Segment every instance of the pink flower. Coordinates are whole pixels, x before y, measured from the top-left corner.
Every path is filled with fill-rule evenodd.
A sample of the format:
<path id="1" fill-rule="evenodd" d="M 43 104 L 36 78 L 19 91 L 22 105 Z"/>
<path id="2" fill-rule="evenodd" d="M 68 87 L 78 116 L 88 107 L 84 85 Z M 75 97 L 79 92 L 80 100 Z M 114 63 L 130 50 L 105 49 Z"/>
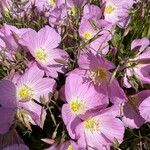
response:
<path id="1" fill-rule="evenodd" d="M 134 76 L 143 83 L 150 83 L 150 76 L 149 71 L 150 73 L 150 67 L 149 63 L 150 59 L 149 57 L 150 53 L 150 46 L 149 48 L 150 43 L 149 39 L 145 38 L 141 38 L 143 39 L 138 39 L 134 40 L 131 44 L 131 51 L 135 53 L 135 57 L 131 59 L 130 58 L 128 64 L 128 68 L 126 70 L 124 78 L 124 86 L 128 88 L 130 88 L 132 86 L 130 80 L 129 82 L 129 78 L 133 77 Z"/>
<path id="2" fill-rule="evenodd" d="M 121 121 L 117 118 L 115 118 L 115 116 L 109 108 L 109 110 L 105 110 L 95 114 L 93 114 L 90 116 L 89 116 L 76 127 L 76 134 L 79 139 L 78 140 L 78 145 L 85 149 L 87 149 L 86 148 L 91 150 L 94 149 L 106 149 L 104 150 L 111 148 L 109 147 L 118 141 L 120 144 L 123 140 L 124 132 L 125 129 Z"/>
<path id="3" fill-rule="evenodd" d="M 66 65 L 68 61 L 68 54 L 64 51 L 58 48 L 57 48 L 61 41 L 61 38 L 59 34 L 52 28 L 48 26 L 46 26 L 37 32 L 31 29 L 29 31 L 22 35 L 22 37 L 20 41 L 21 44 L 27 48 L 38 63 L 49 75 L 53 77 L 57 77 L 57 72 L 59 72 L 63 73 Z"/>
<path id="4" fill-rule="evenodd" d="M 81 54 L 78 60 L 78 62 L 79 68 L 77 68 L 70 73 L 77 74 L 83 77 L 85 81 L 91 82 L 95 87 L 95 89 L 100 89 L 105 92 L 105 94 L 109 95 L 109 97 L 118 97 L 122 99 L 126 99 L 125 93 L 124 92 L 120 86 L 118 82 L 114 77 L 110 83 L 110 80 L 112 75 L 110 71 L 111 70 L 115 68 L 114 64 L 107 60 L 101 56 L 92 54 L 90 53 L 86 53 L 88 54 Z"/>
<path id="5" fill-rule="evenodd" d="M 69 0 L 65 2 L 67 3 L 66 4 L 67 10 L 69 15 L 73 17 L 79 17 L 80 12 L 82 12 L 82 9 L 86 2 L 86 0 Z"/>
<path id="6" fill-rule="evenodd" d="M 90 23 L 90 20 L 84 19 L 82 19 L 79 27 L 79 33 L 82 38 L 86 41 L 90 40 L 96 36 L 97 34 L 97 37 L 100 31 L 98 27 L 94 27 L 96 28 L 92 27 L 94 26 L 94 21 L 92 25 L 92 19 Z"/>
<path id="7" fill-rule="evenodd" d="M 11 124 L 14 118 L 14 114 L 17 110 L 17 115 L 21 122 L 22 121 L 28 128 L 30 123 L 39 125 L 42 129 L 46 114 L 45 110 L 38 104 L 33 101 L 35 100 L 40 103 L 44 103 L 45 104 L 48 100 L 48 95 L 51 91 L 52 94 L 55 88 L 55 82 L 53 79 L 47 78 L 43 78 L 44 72 L 38 68 L 36 64 L 33 64 L 25 73 L 25 74 L 21 76 L 17 79 L 15 79 L 14 84 L 10 81 L 9 82 L 4 80 L 1 81 L 1 92 L 3 92 L 2 96 L 0 96 L 1 103 L 2 107 L 0 110 L 1 111 L 6 113 L 6 120 L 3 121 L 7 124 L 7 126 L 4 126 L 3 122 L 2 123 L 1 125 L 5 127 L 6 132 L 11 125 Z M 3 127 L 2 130 L 3 131 Z"/>
<path id="8" fill-rule="evenodd" d="M 50 13 L 50 12 L 56 8 L 58 8 L 62 5 L 65 4 L 65 0 L 35 0 L 35 6 L 37 7 L 38 11 L 40 11 L 41 13 L 41 11 L 45 12 L 46 11 Z"/>
<path id="9" fill-rule="evenodd" d="M 32 64 L 28 70 L 18 79 L 16 83 L 17 95 L 17 99 L 21 102 L 25 101 L 29 101 L 33 99 L 39 101 L 40 103 L 40 98 L 44 97 L 47 102 L 48 98 L 48 95 L 50 92 L 53 93 L 55 88 L 55 80 L 50 78 L 43 78 L 44 74 L 44 72 L 40 69 L 39 68 L 35 62 L 34 64 Z"/>
<path id="10" fill-rule="evenodd" d="M 0 133 L 0 149 L 3 150 L 29 150 L 29 148 L 25 145 L 23 141 L 15 129 L 12 128 L 10 131 L 5 134 L 1 135 Z"/>
<path id="11" fill-rule="evenodd" d="M 8 17 L 8 16 L 10 17 L 19 18 L 23 17 L 28 14 L 29 14 L 32 5 L 35 0 L 31 0 L 27 1 L 21 0 L 21 1 L 17 3 L 17 8 L 15 5 L 13 1 L 11 0 L 4 0 L 0 1 L 0 14 L 1 12 L 3 16 L 4 15 Z"/>
<path id="12" fill-rule="evenodd" d="M 0 38 L 4 41 L 5 45 L 5 47 L 3 47 L 3 53 L 5 54 L 6 58 L 12 60 L 17 51 L 19 51 L 21 48 L 18 43 L 19 38 L 23 35 L 21 34 L 23 34 L 28 31 L 28 28 L 25 28 L 19 29 L 14 26 L 10 25 L 4 24 L 0 30 Z"/>
<path id="13" fill-rule="evenodd" d="M 46 103 L 49 99 L 49 93 L 53 93 L 55 89 L 55 80 L 50 78 L 43 78 L 44 74 L 44 72 L 40 69 L 38 67 L 35 62 L 34 64 L 30 66 L 30 68 L 26 71 L 24 75 L 23 75 L 17 80 L 16 85 L 16 93 L 17 99 L 19 102 L 19 107 L 22 108 L 18 114 L 19 115 L 23 114 L 22 113 L 28 116 L 28 117 L 31 116 L 30 121 L 34 124 L 38 124 L 41 128 L 43 124 L 42 121 L 41 114 L 44 113 L 43 115 L 45 115 L 44 109 L 39 105 L 32 100 L 34 100 L 38 101 L 40 103 Z M 28 113 L 29 111 L 29 115 Z M 25 110 L 27 111 L 24 111 Z"/>
<path id="14" fill-rule="evenodd" d="M 140 115 L 139 109 L 143 107 L 139 107 L 142 106 L 142 102 L 143 104 L 145 100 L 146 102 L 146 98 L 147 100 L 150 94 L 150 90 L 145 90 L 143 91 L 142 91 L 137 94 L 133 95 L 128 98 L 128 102 L 126 103 L 125 104 L 123 110 L 123 116 L 122 120 L 125 126 L 131 128 L 139 128 L 145 123 L 145 119 L 144 119 L 143 115 Z M 143 109 L 141 110 L 145 110 L 147 109 Z M 148 108 L 148 105 L 147 106 Z"/>
<path id="15" fill-rule="evenodd" d="M 93 18 L 93 20 L 97 20 L 101 19 L 102 15 L 101 9 L 97 6 L 95 5 L 86 4 L 84 7 L 83 14 L 83 18 L 90 19 L 88 18 Z"/>
<path id="16" fill-rule="evenodd" d="M 19 144 L 13 144 L 15 145 L 8 146 L 2 149 L 3 150 L 29 150 L 29 148 L 25 145 L 21 144 L 17 145 Z"/>
<path id="17" fill-rule="evenodd" d="M 109 50 L 109 46 L 108 42 L 112 37 L 111 33 L 112 27 L 112 25 L 108 22 L 102 19 L 101 18 L 101 11 L 99 7 L 95 5 L 90 5 L 86 4 L 84 8 L 84 14 L 81 20 L 79 28 L 79 34 L 84 41 L 89 42 L 87 48 L 91 50 L 91 52 L 95 54 L 97 53 L 106 54 Z"/>
<path id="18" fill-rule="evenodd" d="M 145 122 L 150 122 L 150 90 L 147 90 L 148 94 L 149 93 L 148 97 L 143 100 L 143 101 L 139 106 L 140 115 L 147 121 Z"/>
<path id="19" fill-rule="evenodd" d="M 7 80 L 1 80 L 0 83 L 0 121 L 1 119 L 0 124 L 0 134 L 4 134 L 8 132 L 10 128 L 13 123 L 14 118 L 16 110 L 17 110 L 17 104 L 16 97 L 15 93 L 16 95 L 16 90 L 15 86 L 11 81 Z"/>
<path id="20" fill-rule="evenodd" d="M 51 11 L 51 12 L 49 16 L 49 23 L 52 27 L 56 27 L 59 32 L 61 31 L 61 26 L 67 23 L 67 10 L 65 5 L 60 5 L 62 6 L 58 7 Z"/>
<path id="21" fill-rule="evenodd" d="M 121 27 L 126 27 L 128 25 L 130 17 L 129 14 L 131 8 L 133 4 L 133 0 L 125 1 L 127 0 L 103 0 L 104 4 L 105 2 L 105 7 L 104 14 L 105 20 L 111 22 L 112 24 L 116 24 L 120 26 Z"/>
<path id="22" fill-rule="evenodd" d="M 66 80 L 65 89 L 65 99 L 67 102 L 67 104 L 64 104 L 62 108 L 62 117 L 64 122 L 67 127 L 69 133 L 72 138 L 75 138 L 74 133 L 74 129 L 71 127 L 78 123 L 83 116 L 92 110 L 101 109 L 99 108 L 104 108 L 108 105 L 109 101 L 108 102 L 108 97 L 101 92 L 103 91 L 97 91 L 95 90 L 93 85 L 88 84 L 83 81 L 82 77 L 81 77 L 77 75 L 69 75 Z"/>

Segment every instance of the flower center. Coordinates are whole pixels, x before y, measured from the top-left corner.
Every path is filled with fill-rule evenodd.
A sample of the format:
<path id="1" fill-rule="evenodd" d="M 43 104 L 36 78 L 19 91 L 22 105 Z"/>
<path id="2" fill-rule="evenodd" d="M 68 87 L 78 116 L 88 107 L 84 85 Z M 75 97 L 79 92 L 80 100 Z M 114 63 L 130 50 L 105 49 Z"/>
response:
<path id="1" fill-rule="evenodd" d="M 33 90 L 29 87 L 26 85 L 22 85 L 24 86 L 21 86 L 18 90 L 17 96 L 19 100 L 23 101 L 27 101 L 32 99 L 31 98 L 33 97 Z"/>
<path id="2" fill-rule="evenodd" d="M 99 121 L 93 118 L 90 118 L 84 121 L 84 125 L 85 129 L 92 131 L 91 132 L 99 130 L 100 124 L 99 126 Z"/>
<path id="3" fill-rule="evenodd" d="M 70 10 L 69 8 L 69 12 L 68 12 L 70 16 L 75 16 L 77 13 L 78 9 L 74 6 L 73 7 L 72 6 Z"/>
<path id="4" fill-rule="evenodd" d="M 35 51 L 35 58 L 40 61 L 42 62 L 46 62 L 47 58 L 47 53 L 41 48 L 37 48 Z"/>
<path id="5" fill-rule="evenodd" d="M 70 105 L 70 108 L 73 113 L 77 115 L 82 114 L 85 112 L 85 103 L 80 100 L 76 99 L 78 100 L 72 100 L 69 105 Z"/>
<path id="6" fill-rule="evenodd" d="M 92 39 L 93 37 L 92 33 L 88 31 L 86 31 L 85 33 L 84 31 L 83 37 L 88 40 Z"/>
<path id="7" fill-rule="evenodd" d="M 94 83 L 96 84 L 100 84 L 103 82 L 101 81 L 106 81 L 108 78 L 108 74 L 107 70 L 103 68 L 98 68 L 100 69 L 97 69 L 93 71 L 91 71 L 90 76 Z"/>
<path id="8" fill-rule="evenodd" d="M 105 10 L 106 14 L 110 14 L 115 10 L 115 6 L 113 6 L 109 4 L 108 6 L 107 4 Z"/>
<path id="9" fill-rule="evenodd" d="M 134 106 L 137 106 L 139 103 L 139 98 L 136 96 L 130 96 L 128 99 L 129 103 Z"/>
<path id="10" fill-rule="evenodd" d="M 72 145 L 68 145 L 70 146 L 66 149 L 69 150 L 74 150 L 73 146 Z"/>
<path id="11" fill-rule="evenodd" d="M 54 6 L 56 2 L 56 0 L 48 0 L 48 4 L 52 6 Z"/>

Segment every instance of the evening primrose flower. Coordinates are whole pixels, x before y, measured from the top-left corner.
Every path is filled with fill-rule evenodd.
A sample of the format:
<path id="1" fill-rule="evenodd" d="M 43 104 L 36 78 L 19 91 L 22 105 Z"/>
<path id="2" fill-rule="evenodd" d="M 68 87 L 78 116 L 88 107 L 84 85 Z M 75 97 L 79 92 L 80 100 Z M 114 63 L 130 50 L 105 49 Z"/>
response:
<path id="1" fill-rule="evenodd" d="M 145 84 L 146 83 L 150 83 L 150 73 L 149 75 L 150 67 L 149 63 L 150 61 L 150 43 L 149 39 L 145 38 L 141 38 L 143 39 L 135 39 L 131 44 L 131 51 L 136 54 L 134 58 L 130 58 L 129 61 L 127 68 L 125 71 L 125 75 L 123 79 L 124 81 L 124 86 L 128 88 L 132 87 L 132 84 L 130 80 L 129 82 L 129 78 L 136 76 L 136 78 L 140 81 Z"/>
<path id="2" fill-rule="evenodd" d="M 89 42 L 87 46 L 87 47 L 91 52 L 95 54 L 98 53 L 105 54 L 108 52 L 109 48 L 109 46 L 108 41 L 111 40 L 112 36 L 112 25 L 108 22 L 102 19 L 102 14 L 101 10 L 98 6 L 94 5 L 90 5 L 88 4 L 84 6 L 83 16 L 80 23 L 79 30 L 79 34 L 82 39 L 86 42 Z"/>
<path id="3" fill-rule="evenodd" d="M 94 20 L 94 21 L 90 19 L 85 19 L 84 17 L 81 21 L 79 28 L 79 34 L 81 37 L 85 42 L 90 42 L 87 45 L 87 47 L 92 53 L 97 54 L 106 54 L 109 50 L 109 46 L 108 42 L 111 38 L 112 37 L 109 31 L 111 27 L 110 27 L 109 23 L 103 20 L 98 20 L 100 21 Z"/>
<path id="4" fill-rule="evenodd" d="M 7 80 L 1 80 L 0 83 L 0 121 L 1 119 L 0 124 L 0 134 L 4 134 L 8 132 L 13 123 L 16 111 L 17 111 L 17 104 L 16 97 L 15 93 L 16 95 L 16 90 L 15 86 L 11 81 Z"/>
<path id="5" fill-rule="evenodd" d="M 103 0 L 104 4 L 105 2 L 105 7 L 104 14 L 105 20 L 111 22 L 112 24 L 116 24 L 120 26 L 120 27 L 124 27 L 128 25 L 129 20 L 130 16 L 129 17 L 129 12 L 133 4 L 133 0 L 125 1 L 127 0 L 118 1 L 120 0 Z"/>
<path id="6" fill-rule="evenodd" d="M 144 90 L 134 95 L 132 95 L 128 97 L 128 101 L 124 104 L 123 111 L 123 115 L 122 120 L 125 126 L 125 127 L 134 128 L 139 128 L 145 123 L 145 119 L 144 119 L 143 115 L 141 115 L 139 111 L 140 107 L 140 105 L 142 105 L 147 98 L 148 100 L 148 98 L 150 94 L 150 90 Z M 149 107 L 148 104 L 147 107 Z M 145 108 L 144 110 L 146 110 Z"/>
<path id="7" fill-rule="evenodd" d="M 68 13 L 68 14 L 74 17 L 78 15 L 80 11 L 81 12 L 82 11 L 82 7 L 85 5 L 86 1 L 84 0 L 70 0 L 66 1 L 66 2 Z"/>
<path id="8" fill-rule="evenodd" d="M 3 42 L 4 42 L 5 46 L 3 46 L 3 50 L 2 52 L 7 59 L 10 60 L 14 59 L 15 58 L 15 54 L 21 49 L 19 43 L 18 45 L 18 40 L 22 35 L 23 34 L 27 31 L 28 31 L 28 28 L 23 28 L 19 29 L 16 27 L 11 25 L 5 24 L 1 27 L 0 32 L 0 37 Z"/>
<path id="9" fill-rule="evenodd" d="M 41 11 L 45 12 L 46 11 L 49 15 L 50 13 L 50 12 L 57 8 L 59 8 L 61 5 L 65 4 L 65 0 L 35 0 L 35 7 L 36 7 L 38 11 L 43 12 Z"/>
<path id="10" fill-rule="evenodd" d="M 150 90 L 147 90 L 147 91 L 149 94 L 147 98 L 145 98 L 139 106 L 140 115 L 147 121 L 145 122 L 150 122 Z"/>
<path id="11" fill-rule="evenodd" d="M 60 34 L 61 32 L 61 25 L 63 25 L 67 23 L 67 11 L 65 3 L 64 5 L 62 5 L 58 7 L 51 11 L 50 15 L 49 16 L 49 24 L 53 27 L 57 29 Z"/>
<path id="12" fill-rule="evenodd" d="M 89 20 L 85 19 L 83 19 L 80 24 L 79 29 L 79 35 L 86 41 L 90 40 L 99 33 L 99 29 L 98 28 L 94 28 L 92 25 L 92 21 L 90 22 Z"/>
<path id="13" fill-rule="evenodd" d="M 3 150 L 29 150 L 29 148 L 25 145 L 21 144 L 17 145 L 19 144 L 13 144 L 15 145 L 8 146 L 2 149 Z"/>
<path id="14" fill-rule="evenodd" d="M 46 114 L 41 106 L 34 102 L 33 100 L 35 100 L 39 102 L 40 103 L 46 103 L 49 99 L 49 93 L 53 93 L 55 88 L 55 82 L 53 79 L 49 78 L 43 78 L 44 74 L 44 72 L 40 69 L 38 67 L 36 63 L 35 63 L 30 66 L 30 67 L 25 73 L 25 74 L 20 77 L 16 82 L 16 97 L 19 102 L 19 108 L 18 116 L 21 116 L 21 114 L 24 114 L 25 118 L 31 122 L 32 124 L 36 124 L 40 126 L 41 128 L 43 125 L 41 115 L 42 113 Z M 22 118 L 21 119 L 22 121 Z"/>
<path id="15" fill-rule="evenodd" d="M 45 27 L 41 29 L 37 32 L 31 29 L 29 31 L 22 35 L 22 37 L 20 41 L 21 44 L 27 48 L 38 63 L 45 71 L 49 75 L 53 77 L 57 77 L 57 72 L 59 72 L 63 73 L 65 68 L 68 61 L 68 54 L 64 51 L 58 48 L 57 48 L 60 42 L 61 42 L 61 38 L 59 34 L 52 28 L 48 26 L 45 26 Z"/>
<path id="16" fill-rule="evenodd" d="M 126 99 L 124 92 L 120 86 L 118 82 L 114 77 L 110 83 L 110 80 L 112 75 L 110 71 L 108 70 L 111 70 L 115 68 L 114 64 L 107 60 L 101 56 L 99 55 L 95 55 L 91 53 L 82 53 L 79 58 L 78 61 L 79 68 L 77 68 L 70 73 L 71 74 L 77 74 L 80 76 L 82 76 L 85 80 L 89 82 L 95 86 L 95 89 L 101 89 L 107 94 L 111 97 L 118 97 L 124 99 Z"/>
<path id="17" fill-rule="evenodd" d="M 39 101 L 40 103 L 40 98 L 45 97 L 45 101 L 46 100 L 48 99 L 48 95 L 50 92 L 53 93 L 55 86 L 55 81 L 53 79 L 49 78 L 43 78 L 44 74 L 44 72 L 40 69 L 38 67 L 36 63 L 35 63 L 30 66 L 30 67 L 25 73 L 24 75 L 23 75 L 17 80 L 16 85 L 17 98 L 20 102 L 24 102 L 29 101 L 33 99 Z"/>
<path id="18" fill-rule="evenodd" d="M 24 17 L 25 15 L 29 14 L 29 13 L 31 10 L 32 4 L 33 4 L 35 0 L 31 0 L 27 1 L 23 0 L 17 1 L 16 5 L 17 4 L 18 5 L 16 8 L 12 0 L 3 0 L 1 1 L 0 2 L 0 12 L 2 15 L 3 17 L 3 15 L 7 17 L 11 17 L 18 18 Z"/>
<path id="19" fill-rule="evenodd" d="M 75 125 L 80 119 L 81 118 L 90 111 L 93 110 L 100 108 L 105 108 L 108 104 L 108 97 L 101 92 L 103 91 L 96 91 L 92 85 L 85 83 L 83 83 L 83 78 L 77 75 L 69 75 L 66 80 L 65 87 L 64 92 L 65 90 L 65 99 L 67 102 L 67 104 L 64 104 L 62 108 L 62 117 L 64 122 L 67 127 L 69 133 L 72 138 L 75 138 L 73 128 L 72 130 L 72 126 L 75 122 Z"/>
<path id="20" fill-rule="evenodd" d="M 101 11 L 100 7 L 99 7 L 96 5 L 87 4 L 84 6 L 83 13 L 83 18 L 90 19 L 88 18 L 93 18 L 93 20 L 97 20 L 101 19 L 102 15 L 102 11 Z"/>
<path id="21" fill-rule="evenodd" d="M 25 73 L 16 80 L 13 80 L 14 84 L 10 81 L 8 82 L 2 80 L 2 84 L 1 88 L 4 88 L 0 91 L 5 92 L 0 97 L 4 102 L 2 102 L 2 107 L 4 103 L 4 107 L 1 108 L 2 110 L 8 112 L 4 109 L 6 104 L 8 105 L 6 108 L 9 106 L 7 101 L 5 102 L 4 99 L 11 99 L 12 103 L 15 103 L 15 108 L 16 106 L 15 113 L 17 110 L 16 114 L 20 121 L 22 121 L 28 128 L 30 123 L 35 125 L 36 124 L 40 126 L 42 129 L 43 125 L 43 121 L 44 117 L 46 114 L 45 110 L 38 104 L 33 101 L 34 100 L 35 100 L 40 103 L 46 103 L 48 100 L 49 93 L 53 93 L 53 92 L 55 88 L 55 82 L 53 79 L 47 78 L 43 78 L 44 72 L 38 68 L 38 67 L 35 63 L 30 66 L 30 67 Z M 10 102 L 11 106 L 10 107 L 14 108 L 12 104 Z M 12 111 L 12 109 L 9 110 Z"/>
<path id="22" fill-rule="evenodd" d="M 76 128 L 75 132 L 78 138 L 79 138 L 78 141 L 77 140 L 79 146 L 85 149 L 91 149 L 89 150 L 96 149 L 100 149 L 104 150 L 105 149 L 109 149 L 111 145 L 113 145 L 116 141 L 120 144 L 123 140 L 124 132 L 125 129 L 121 121 L 113 115 L 109 109 L 109 111 L 105 110 L 102 110 L 101 112 L 90 115 L 92 116 L 87 116 Z"/>
<path id="23" fill-rule="evenodd" d="M 15 129 L 11 128 L 10 131 L 4 134 L 0 134 L 0 149 L 3 150 L 29 150 L 29 149 L 24 143 L 22 139 L 19 135 Z"/>

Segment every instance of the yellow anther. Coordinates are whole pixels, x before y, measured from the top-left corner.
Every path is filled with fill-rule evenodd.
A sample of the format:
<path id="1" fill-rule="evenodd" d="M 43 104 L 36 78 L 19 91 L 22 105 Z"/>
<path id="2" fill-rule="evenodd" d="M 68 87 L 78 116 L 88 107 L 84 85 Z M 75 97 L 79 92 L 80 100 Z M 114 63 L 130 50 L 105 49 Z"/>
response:
<path id="1" fill-rule="evenodd" d="M 106 14 L 111 14 L 115 9 L 115 7 L 111 5 L 107 5 L 105 9 Z"/>

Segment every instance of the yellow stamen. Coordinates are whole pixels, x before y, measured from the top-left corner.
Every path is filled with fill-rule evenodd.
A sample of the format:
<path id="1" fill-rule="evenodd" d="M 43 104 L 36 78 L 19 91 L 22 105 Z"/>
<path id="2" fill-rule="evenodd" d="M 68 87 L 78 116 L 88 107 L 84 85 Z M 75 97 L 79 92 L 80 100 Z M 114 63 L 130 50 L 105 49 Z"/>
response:
<path id="1" fill-rule="evenodd" d="M 48 0 L 48 4 L 52 6 L 54 6 L 56 2 L 56 0 Z"/>
<path id="2" fill-rule="evenodd" d="M 21 86 L 18 90 L 17 97 L 18 95 L 19 100 L 23 101 L 27 101 L 32 99 L 31 98 L 33 97 L 33 90 L 29 87 L 25 85 Z"/>
<path id="3" fill-rule="evenodd" d="M 102 81 L 104 81 L 108 80 L 108 74 L 107 70 L 103 68 L 100 68 L 92 71 L 91 72 L 90 76 L 94 83 L 97 84 L 101 84 Z"/>
<path id="4" fill-rule="evenodd" d="M 98 120 L 92 119 L 94 118 L 90 118 L 84 121 L 84 125 L 85 129 L 92 131 L 92 132 L 95 131 L 99 130 L 100 125 L 99 124 Z"/>
<path id="5" fill-rule="evenodd" d="M 4 15 L 6 16 L 10 16 L 10 10 L 6 7 L 4 7 L 3 10 Z"/>
<path id="6" fill-rule="evenodd" d="M 72 145 L 68 145 L 70 146 L 66 149 L 69 150 L 74 150 L 73 146 Z"/>
<path id="7" fill-rule="evenodd" d="M 115 6 L 113 6 L 109 4 L 109 5 L 106 6 L 105 10 L 106 14 L 110 14 L 116 9 Z"/>
<path id="8" fill-rule="evenodd" d="M 70 10 L 69 8 L 69 12 L 68 12 L 70 16 L 75 16 L 77 13 L 78 9 L 77 8 L 73 6 L 73 8 L 72 6 Z"/>
<path id="9" fill-rule="evenodd" d="M 40 61 L 42 62 L 46 62 L 47 57 L 47 53 L 41 48 L 37 48 L 35 51 L 35 58 Z"/>
<path id="10" fill-rule="evenodd" d="M 85 33 L 84 31 L 83 37 L 88 40 L 92 39 L 93 37 L 92 33 L 88 31 L 86 31 Z"/>
<path id="11" fill-rule="evenodd" d="M 77 99 L 78 100 L 72 100 L 69 105 L 70 105 L 70 108 L 73 113 L 77 115 L 84 113 L 85 109 L 85 104 L 81 101 Z"/>

